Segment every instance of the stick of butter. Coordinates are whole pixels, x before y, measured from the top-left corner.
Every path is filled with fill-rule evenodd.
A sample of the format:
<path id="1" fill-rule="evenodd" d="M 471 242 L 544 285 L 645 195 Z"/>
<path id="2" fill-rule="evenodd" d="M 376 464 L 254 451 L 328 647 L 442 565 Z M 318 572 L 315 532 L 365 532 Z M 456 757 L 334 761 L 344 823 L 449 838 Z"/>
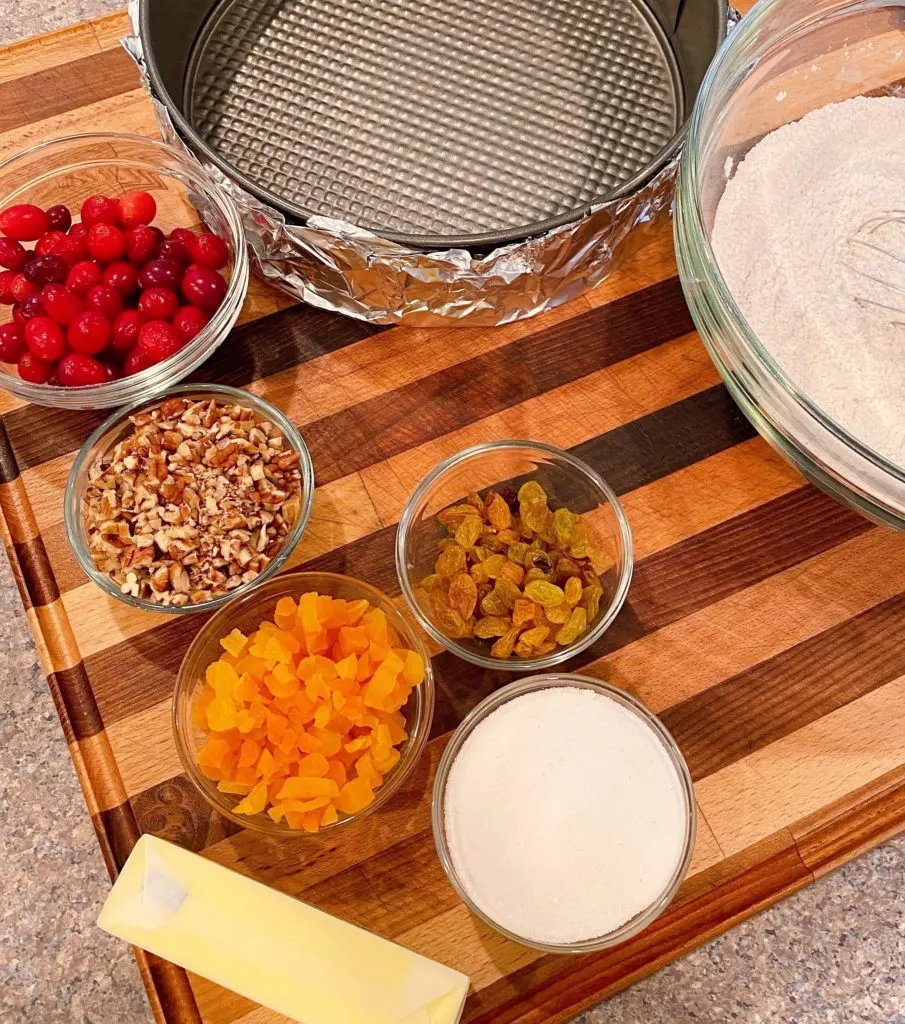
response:
<path id="1" fill-rule="evenodd" d="M 469 986 L 468 977 L 163 840 L 144 834 L 136 844 L 101 911 L 97 924 L 104 930 L 304 1024 L 458 1024 Z"/>

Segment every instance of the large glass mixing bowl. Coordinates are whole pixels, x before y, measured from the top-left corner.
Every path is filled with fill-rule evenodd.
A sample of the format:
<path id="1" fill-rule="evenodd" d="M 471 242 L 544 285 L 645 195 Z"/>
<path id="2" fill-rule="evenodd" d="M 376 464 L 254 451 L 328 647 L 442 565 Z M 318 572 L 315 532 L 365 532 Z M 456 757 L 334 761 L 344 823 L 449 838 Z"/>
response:
<path id="1" fill-rule="evenodd" d="M 678 266 L 687 301 L 700 334 L 733 397 L 760 433 L 808 478 L 847 505 L 879 521 L 905 529 L 905 467 L 896 466 L 843 429 L 801 392 L 757 339 L 733 299 L 716 264 L 710 240 L 716 210 L 731 171 L 763 135 L 824 105 L 864 94 L 905 96 L 905 0 L 851 3 L 844 0 L 762 0 L 733 31 L 709 68 L 691 119 L 688 143 L 682 159 L 676 204 L 675 237 Z"/>

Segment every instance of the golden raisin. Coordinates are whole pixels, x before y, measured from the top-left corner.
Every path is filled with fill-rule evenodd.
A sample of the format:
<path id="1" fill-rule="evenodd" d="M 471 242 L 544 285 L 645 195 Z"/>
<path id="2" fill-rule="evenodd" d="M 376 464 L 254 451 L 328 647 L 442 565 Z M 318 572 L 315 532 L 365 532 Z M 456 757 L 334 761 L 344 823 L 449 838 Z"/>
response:
<path id="1" fill-rule="evenodd" d="M 546 505 L 548 501 L 547 495 L 543 488 L 537 481 L 529 480 L 520 487 L 517 497 L 520 504 L 525 504 L 538 503 Z"/>
<path id="2" fill-rule="evenodd" d="M 462 504 L 447 508 L 438 513 L 437 518 L 442 524 L 456 529 L 467 517 L 480 517 L 479 510 L 470 504 Z"/>
<path id="3" fill-rule="evenodd" d="M 469 516 L 464 519 L 456 529 L 455 535 L 455 539 L 458 545 L 467 550 L 473 547 L 481 536 L 483 527 L 480 516 Z"/>
<path id="4" fill-rule="evenodd" d="M 507 560 L 500 571 L 499 575 L 499 579 L 504 579 L 513 582 L 516 586 L 520 586 L 524 581 L 525 571 L 522 566 L 518 565 L 510 560 Z"/>
<path id="5" fill-rule="evenodd" d="M 596 617 L 598 613 L 600 604 L 603 594 L 602 588 L 597 584 L 592 583 L 584 588 L 582 594 L 582 606 L 587 610 L 588 621 L 593 621 Z"/>
<path id="6" fill-rule="evenodd" d="M 565 600 L 564 590 L 556 585 L 543 580 L 536 580 L 526 584 L 524 589 L 525 595 L 545 608 L 554 608 Z"/>
<path id="7" fill-rule="evenodd" d="M 435 564 L 436 573 L 443 576 L 452 576 L 466 568 L 467 560 L 465 549 L 454 543 L 444 549 L 439 556 Z"/>
<path id="8" fill-rule="evenodd" d="M 561 625 L 565 623 L 570 615 L 571 608 L 565 601 L 560 604 L 552 608 L 545 609 L 544 613 L 546 620 L 556 625 Z"/>
<path id="9" fill-rule="evenodd" d="M 511 626 L 511 622 L 508 618 L 501 616 L 487 616 L 477 620 L 474 629 L 474 636 L 484 639 L 503 636 L 508 632 Z"/>
<path id="10" fill-rule="evenodd" d="M 580 634 L 584 632 L 587 628 L 587 613 L 584 608 L 578 607 L 572 610 L 566 622 L 558 632 L 555 637 L 555 642 L 561 646 L 565 646 L 574 642 Z"/>
<path id="11" fill-rule="evenodd" d="M 477 601 L 477 585 L 473 577 L 466 572 L 460 572 L 451 578 L 449 587 L 448 596 L 450 605 L 466 620 L 473 615 Z"/>
<path id="12" fill-rule="evenodd" d="M 511 512 L 507 503 L 498 493 L 492 492 L 486 505 L 486 512 L 489 523 L 498 530 L 503 530 L 507 529 L 511 526 L 512 518 Z"/>
<path id="13" fill-rule="evenodd" d="M 501 577 L 495 583 L 494 590 L 500 597 L 504 603 L 506 611 L 510 611 L 515 601 L 521 596 L 521 592 L 518 586 L 510 580 Z"/>
<path id="14" fill-rule="evenodd" d="M 497 658 L 504 659 L 508 658 L 512 655 L 516 641 L 520 632 L 519 628 L 512 628 L 497 639 L 491 648 L 491 656 Z"/>
<path id="15" fill-rule="evenodd" d="M 514 602 L 512 610 L 512 620 L 513 626 L 521 627 L 532 621 L 538 613 L 537 607 L 531 599 L 523 598 L 519 598 Z"/>
<path id="16" fill-rule="evenodd" d="M 574 608 L 580 601 L 582 596 L 582 588 L 580 579 L 576 576 L 571 576 L 566 581 L 564 587 L 564 592 L 566 603 Z"/>

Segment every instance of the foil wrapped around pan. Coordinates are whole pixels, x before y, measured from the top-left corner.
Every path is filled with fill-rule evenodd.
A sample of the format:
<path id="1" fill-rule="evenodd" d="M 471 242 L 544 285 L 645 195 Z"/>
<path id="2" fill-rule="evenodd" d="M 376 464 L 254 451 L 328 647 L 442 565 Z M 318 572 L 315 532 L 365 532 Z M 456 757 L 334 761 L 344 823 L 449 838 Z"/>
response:
<path id="1" fill-rule="evenodd" d="M 152 99 L 163 140 L 181 148 L 198 161 L 241 211 L 256 271 L 276 286 L 311 305 L 380 324 L 489 326 L 527 318 L 554 307 L 597 285 L 646 240 L 646 229 L 670 211 L 679 157 L 673 156 L 650 181 L 624 197 L 591 207 L 585 215 L 530 239 L 505 245 L 480 256 L 462 248 L 427 252 L 393 242 L 343 220 L 312 215 L 305 224 L 291 224 L 279 210 L 257 199 L 213 164 L 177 129 L 164 102 L 153 93 L 138 28 L 139 1 L 129 0 L 133 34 L 122 42 L 136 62 Z"/>

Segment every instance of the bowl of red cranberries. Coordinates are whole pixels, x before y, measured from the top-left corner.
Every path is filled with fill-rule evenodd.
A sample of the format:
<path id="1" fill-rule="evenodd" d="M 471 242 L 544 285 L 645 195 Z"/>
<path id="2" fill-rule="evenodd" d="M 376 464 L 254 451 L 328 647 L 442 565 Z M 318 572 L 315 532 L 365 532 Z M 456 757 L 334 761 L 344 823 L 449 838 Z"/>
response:
<path id="1" fill-rule="evenodd" d="M 105 408 L 133 402 L 178 382 L 204 361 L 227 336 L 239 315 L 248 286 L 248 262 L 242 223 L 236 207 L 195 162 L 172 147 L 139 136 L 90 134 L 63 138 L 31 148 L 0 164 L 0 386 L 27 400 L 44 405 L 71 408 Z"/>

